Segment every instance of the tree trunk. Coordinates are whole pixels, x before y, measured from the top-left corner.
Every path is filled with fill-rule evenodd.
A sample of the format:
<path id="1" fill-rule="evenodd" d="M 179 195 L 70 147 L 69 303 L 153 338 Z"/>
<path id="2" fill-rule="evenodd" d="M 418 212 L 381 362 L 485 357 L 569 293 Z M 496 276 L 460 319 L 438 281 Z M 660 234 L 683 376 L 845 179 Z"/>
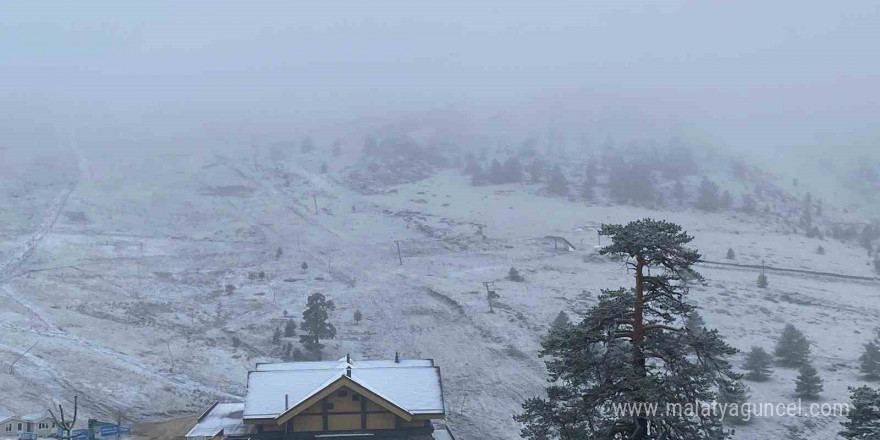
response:
<path id="1" fill-rule="evenodd" d="M 645 357 L 643 352 L 644 330 L 643 307 L 644 296 L 643 287 L 643 270 L 646 262 L 640 257 L 637 259 L 636 272 L 636 284 L 635 288 L 636 294 L 634 306 L 633 327 L 633 334 L 632 338 L 633 350 L 633 362 L 637 376 L 640 380 L 646 376 L 646 368 Z M 637 420 L 639 426 L 632 439 L 642 439 L 647 431 L 647 419 L 640 416 Z"/>

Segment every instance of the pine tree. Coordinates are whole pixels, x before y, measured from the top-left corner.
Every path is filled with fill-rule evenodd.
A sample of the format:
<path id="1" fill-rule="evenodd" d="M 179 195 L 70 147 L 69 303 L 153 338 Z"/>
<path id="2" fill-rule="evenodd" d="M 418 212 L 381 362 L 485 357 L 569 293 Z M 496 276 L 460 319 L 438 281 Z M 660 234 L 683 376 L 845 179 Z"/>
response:
<path id="1" fill-rule="evenodd" d="M 756 212 L 757 208 L 755 200 L 748 194 L 744 194 L 742 198 L 742 211 L 747 214 L 751 214 Z"/>
<path id="2" fill-rule="evenodd" d="M 304 271 L 308 269 L 308 265 L 304 260 L 301 265 L 301 269 Z"/>
<path id="3" fill-rule="evenodd" d="M 554 194 L 563 196 L 568 194 L 568 182 L 560 167 L 556 165 L 551 172 L 548 184 L 548 189 Z"/>
<path id="4" fill-rule="evenodd" d="M 761 272 L 763 273 L 760 273 L 757 279 L 757 283 L 756 283 L 759 288 L 767 288 L 768 286 L 768 279 L 765 273 Z"/>
<path id="5" fill-rule="evenodd" d="M 523 278 L 515 267 L 511 267 L 508 273 L 507 278 L 509 280 L 516 282 L 523 282 L 525 278 Z"/>
<path id="6" fill-rule="evenodd" d="M 720 208 L 726 210 L 731 208 L 733 203 L 732 201 L 732 197 L 730 193 L 730 192 L 725 190 L 722 194 L 719 203 Z"/>
<path id="7" fill-rule="evenodd" d="M 816 254 L 820 255 L 824 255 L 825 254 L 825 250 L 823 246 L 819 245 L 816 250 Z"/>
<path id="8" fill-rule="evenodd" d="M 299 337 L 301 342 L 307 350 L 314 352 L 319 351 L 325 347 L 320 342 L 321 339 L 334 339 L 336 334 L 336 328 L 328 322 L 330 312 L 336 309 L 332 300 L 329 300 L 321 293 L 316 292 L 308 297 L 306 310 L 302 313 L 303 319 L 301 328 L 305 333 Z"/>
<path id="9" fill-rule="evenodd" d="M 865 386 L 857 388 L 849 388 L 850 396 L 852 402 L 846 415 L 847 421 L 842 423 L 844 430 L 840 432 L 840 436 L 849 440 L 867 440 L 880 439 L 880 390 Z"/>
<path id="10" fill-rule="evenodd" d="M 860 360 L 859 369 L 865 376 L 869 380 L 875 380 L 880 379 L 880 349 L 874 342 L 870 342 L 864 346 L 864 350 L 859 359 Z"/>
<path id="11" fill-rule="evenodd" d="M 692 332 L 696 333 L 704 331 L 706 327 L 706 325 L 701 315 L 695 310 L 688 315 L 685 322 L 685 327 Z"/>
<path id="12" fill-rule="evenodd" d="M 810 193 L 807 193 L 803 203 L 802 213 L 801 220 L 801 225 L 807 232 L 811 231 L 813 224 L 813 215 L 812 217 L 813 208 L 812 197 Z"/>
<path id="13" fill-rule="evenodd" d="M 686 196 L 684 186 L 681 179 L 676 179 L 673 190 L 673 199 L 679 202 L 679 203 L 683 202 Z"/>
<path id="14" fill-rule="evenodd" d="M 817 370 L 807 362 L 799 368 L 799 373 L 796 379 L 796 394 L 800 397 L 811 399 L 816 399 L 823 390 L 822 380 L 819 376 Z"/>
<path id="15" fill-rule="evenodd" d="M 528 169 L 532 183 L 536 183 L 542 181 L 544 177 L 546 167 L 543 161 L 537 158 L 529 164 Z"/>
<path id="16" fill-rule="evenodd" d="M 285 337 L 292 337 L 296 335 L 296 330 L 297 326 L 295 321 L 291 319 L 290 320 L 289 319 L 285 325 L 284 336 Z"/>
<path id="17" fill-rule="evenodd" d="M 810 345 L 808 340 L 805 335 L 791 324 L 787 324 L 784 328 L 781 336 L 775 348 L 774 353 L 778 359 L 778 363 L 782 366 L 789 367 L 797 367 L 807 363 L 810 353 Z"/>
<path id="18" fill-rule="evenodd" d="M 712 212 L 718 210 L 720 204 L 719 199 L 719 190 L 718 185 L 704 176 L 700 186 L 695 206 L 701 210 Z"/>
<path id="19" fill-rule="evenodd" d="M 503 166 L 504 182 L 507 183 L 518 183 L 522 181 L 522 170 L 523 168 L 519 160 L 515 157 L 510 157 L 504 162 Z"/>
<path id="20" fill-rule="evenodd" d="M 358 308 L 354 313 L 353 317 L 355 322 L 356 323 L 360 323 L 363 317 L 361 312 Z"/>
<path id="21" fill-rule="evenodd" d="M 557 315 L 554 320 L 551 324 L 550 331 L 560 331 L 569 328 L 571 324 L 569 317 L 562 309 Z"/>
<path id="22" fill-rule="evenodd" d="M 735 259 L 735 253 L 732 248 L 729 248 L 727 252 L 726 257 L 728 259 Z"/>
<path id="23" fill-rule="evenodd" d="M 767 380 L 772 372 L 772 358 L 762 347 L 753 346 L 747 355 L 744 367 L 748 372 L 745 376 L 746 379 L 760 382 Z"/>
<path id="24" fill-rule="evenodd" d="M 599 250 L 601 254 L 613 254 L 624 258 L 635 275 L 635 289 L 604 290 L 597 305 L 590 309 L 583 320 L 562 332 L 551 332 L 542 343 L 542 355 L 549 358 L 545 363 L 549 374 L 546 398 L 532 398 L 523 403 L 524 413 L 514 418 L 524 424 L 521 435 L 530 440 L 559 439 L 647 439 L 649 422 L 653 436 L 670 440 L 718 440 L 728 438 L 722 427 L 719 415 L 706 413 L 670 415 L 642 413 L 617 417 L 612 410 L 613 404 L 648 402 L 677 403 L 715 400 L 717 386 L 727 386 L 739 377 L 731 371 L 727 357 L 737 352 L 720 338 L 716 330 L 693 333 L 674 326 L 695 309 L 684 300 L 688 291 L 679 274 L 688 269 L 700 259 L 700 253 L 685 246 L 693 240 L 679 226 L 668 222 L 645 219 L 622 225 L 603 225 L 599 233 L 611 237 L 613 243 Z"/>
<path id="25" fill-rule="evenodd" d="M 724 418 L 724 423 L 730 422 L 731 424 L 740 425 L 748 423 L 751 419 L 750 408 L 747 404 L 750 394 L 749 387 L 739 381 L 734 381 L 719 387 L 717 395 L 717 400 L 723 410 Z"/>
<path id="26" fill-rule="evenodd" d="M 489 179 L 490 183 L 495 184 L 500 184 L 505 183 L 505 179 L 504 170 L 500 162 L 496 159 L 494 159 L 491 164 L 489 175 Z"/>

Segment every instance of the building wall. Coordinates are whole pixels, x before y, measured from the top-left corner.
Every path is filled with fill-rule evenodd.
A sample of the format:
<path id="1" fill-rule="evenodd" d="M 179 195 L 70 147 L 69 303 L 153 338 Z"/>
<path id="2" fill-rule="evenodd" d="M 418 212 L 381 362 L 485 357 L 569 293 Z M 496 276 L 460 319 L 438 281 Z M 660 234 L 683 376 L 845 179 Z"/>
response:
<path id="1" fill-rule="evenodd" d="M 309 432 L 324 431 L 324 418 L 326 410 L 327 425 L 326 430 L 333 431 L 343 431 L 367 429 L 374 430 L 396 429 L 398 421 L 395 415 L 348 388 L 343 387 L 310 407 L 293 418 L 293 432 Z M 366 423 L 363 427 L 364 418 Z M 422 422 L 417 426 L 422 426 Z"/>

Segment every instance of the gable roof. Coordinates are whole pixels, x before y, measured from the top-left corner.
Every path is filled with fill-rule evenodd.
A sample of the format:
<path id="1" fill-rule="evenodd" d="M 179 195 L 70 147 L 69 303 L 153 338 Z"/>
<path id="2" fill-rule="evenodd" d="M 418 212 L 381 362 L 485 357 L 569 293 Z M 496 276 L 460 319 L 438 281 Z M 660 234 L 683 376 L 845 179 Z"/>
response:
<path id="1" fill-rule="evenodd" d="M 402 360 L 398 363 L 391 361 L 357 361 L 347 362 L 343 359 L 339 361 L 319 362 L 298 362 L 275 364 L 260 364 L 257 371 L 250 372 L 248 376 L 248 390 L 243 419 L 275 419 L 276 423 L 281 424 L 316 401 L 316 396 L 324 396 L 343 386 L 354 389 L 381 406 L 405 419 L 421 414 L 445 414 L 439 368 L 435 367 L 432 360 Z M 350 377 L 346 374 L 349 366 L 352 372 Z M 287 395 L 287 407 L 285 407 L 285 395 Z"/>

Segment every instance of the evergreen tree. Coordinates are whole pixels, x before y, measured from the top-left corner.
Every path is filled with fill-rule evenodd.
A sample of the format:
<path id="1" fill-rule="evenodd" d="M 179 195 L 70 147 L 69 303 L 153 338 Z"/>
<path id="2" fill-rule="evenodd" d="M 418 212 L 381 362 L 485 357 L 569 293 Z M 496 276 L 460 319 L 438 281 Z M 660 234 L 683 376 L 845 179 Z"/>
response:
<path id="1" fill-rule="evenodd" d="M 304 271 L 308 269 L 308 265 L 304 260 L 301 265 L 301 269 Z"/>
<path id="2" fill-rule="evenodd" d="M 822 380 L 819 376 L 817 371 L 813 366 L 808 363 L 804 363 L 799 369 L 799 373 L 796 379 L 796 394 L 800 397 L 811 399 L 816 399 L 823 390 Z"/>
<path id="3" fill-rule="evenodd" d="M 706 327 L 706 325 L 701 315 L 695 310 L 688 315 L 685 322 L 685 327 L 689 330 L 694 333 L 698 333 L 704 331 Z"/>
<path id="4" fill-rule="evenodd" d="M 716 330 L 693 333 L 674 326 L 695 309 L 684 300 L 688 291 L 679 274 L 698 261 L 701 254 L 685 246 L 693 240 L 679 226 L 668 222 L 645 219 L 622 225 L 602 225 L 601 234 L 611 237 L 613 243 L 599 250 L 601 254 L 612 254 L 624 257 L 635 275 L 635 289 L 604 290 L 597 305 L 590 309 L 583 320 L 563 331 L 551 332 L 542 344 L 549 377 L 546 398 L 532 398 L 523 403 L 524 413 L 514 418 L 525 425 L 520 433 L 527 439 L 610 439 L 614 440 L 660 438 L 671 440 L 718 440 L 728 438 L 721 425 L 719 415 L 701 412 L 673 415 L 642 412 L 631 416 L 616 415 L 611 408 L 616 404 L 645 402 L 680 403 L 715 400 L 717 386 L 729 386 L 737 377 L 726 358 L 737 352 L 720 338 Z M 649 421 L 652 437 L 648 437 Z"/>
<path id="5" fill-rule="evenodd" d="M 875 380 L 880 379 L 880 349 L 874 342 L 870 342 L 865 345 L 863 352 L 859 359 L 860 362 L 859 369 L 865 376 L 868 380 Z"/>
<path id="6" fill-rule="evenodd" d="M 762 347 L 753 346 L 748 354 L 747 353 L 744 369 L 749 372 L 744 376 L 747 379 L 760 382 L 762 381 L 766 381 L 772 371 L 772 358 Z"/>
<path id="7" fill-rule="evenodd" d="M 507 183 L 518 183 L 522 181 L 522 166 L 519 160 L 515 157 L 510 157 L 504 162 L 503 166 L 504 182 Z"/>
<path id="8" fill-rule="evenodd" d="M 801 219 L 801 225 L 806 231 L 810 231 L 813 226 L 813 214 L 812 216 L 813 208 L 812 197 L 810 193 L 807 193 L 803 203 L 803 208 Z"/>
<path id="9" fill-rule="evenodd" d="M 840 432 L 840 436 L 848 440 L 867 440 L 880 439 L 880 390 L 865 386 L 857 388 L 849 388 L 851 401 L 850 409 L 846 415 L 847 419 L 843 424 L 844 430 Z"/>
<path id="10" fill-rule="evenodd" d="M 476 168 L 471 177 L 471 185 L 475 186 L 479 186 L 486 185 L 489 181 L 489 175 L 483 168 L 480 164 L 476 164 Z"/>
<path id="11" fill-rule="evenodd" d="M 308 297 L 306 310 L 302 314 L 303 318 L 301 329 L 306 333 L 300 336 L 300 341 L 307 350 L 314 352 L 319 351 L 325 347 L 320 342 L 321 339 L 334 339 L 336 334 L 336 328 L 328 322 L 330 313 L 335 310 L 335 306 L 332 300 L 329 300 L 321 293 L 316 292 Z"/>
<path id="12" fill-rule="evenodd" d="M 554 320 L 551 324 L 550 331 L 562 331 L 569 328 L 571 324 L 569 317 L 564 310 L 560 310 Z"/>
<path id="13" fill-rule="evenodd" d="M 735 259 L 735 253 L 732 248 L 729 248 L 727 252 L 726 257 L 728 259 Z"/>
<path id="14" fill-rule="evenodd" d="M 523 278 L 515 267 L 511 267 L 508 273 L 507 278 L 509 280 L 517 282 L 523 282 L 525 278 Z"/>
<path id="15" fill-rule="evenodd" d="M 765 273 L 764 274 L 763 272 L 759 274 L 757 281 L 757 286 L 760 288 L 767 288 L 768 286 L 768 279 Z"/>
<path id="16" fill-rule="evenodd" d="M 816 250 L 816 254 L 820 255 L 824 255 L 825 254 L 825 250 L 823 246 L 819 245 Z"/>
<path id="17" fill-rule="evenodd" d="M 726 210 L 731 208 L 732 206 L 732 197 L 730 193 L 730 192 L 725 190 L 722 194 L 719 203 L 720 208 Z"/>
<path id="18" fill-rule="evenodd" d="M 673 198 L 680 203 L 682 203 L 686 196 L 684 186 L 681 179 L 676 179 L 673 190 Z"/>
<path id="19" fill-rule="evenodd" d="M 505 183 L 505 175 L 504 170 L 500 162 L 496 159 L 494 159 L 491 164 L 491 167 L 489 173 L 489 179 L 490 183 L 495 184 L 500 184 Z"/>
<path id="20" fill-rule="evenodd" d="M 482 171 L 482 169 L 474 154 L 472 152 L 468 153 L 465 159 L 465 166 L 463 170 L 463 174 L 468 175 L 473 175 L 478 172 Z"/>
<path id="21" fill-rule="evenodd" d="M 809 341 L 803 333 L 791 324 L 787 324 L 784 328 L 781 336 L 775 348 L 774 353 L 777 358 L 780 365 L 786 367 L 797 367 L 807 363 L 810 353 L 810 345 Z"/>
<path id="22" fill-rule="evenodd" d="M 536 183 L 542 181 L 545 175 L 545 170 L 546 166 L 541 159 L 536 158 L 529 164 L 528 169 L 530 176 L 531 182 Z"/>
<path id="23" fill-rule="evenodd" d="M 272 338 L 272 343 L 275 344 L 281 343 L 280 342 L 282 336 L 282 332 L 279 328 L 275 328 L 274 331 Z"/>
<path id="24" fill-rule="evenodd" d="M 592 159 L 585 165 L 584 178 L 584 182 L 583 184 L 585 188 L 587 187 L 591 188 L 597 184 L 597 179 L 598 171 L 596 166 Z"/>
<path id="25" fill-rule="evenodd" d="M 718 210 L 720 205 L 719 198 L 719 190 L 718 185 L 704 176 L 700 186 L 695 206 L 700 210 L 712 212 Z"/>
<path id="26" fill-rule="evenodd" d="M 723 410 L 724 420 L 725 423 L 730 422 L 731 424 L 740 425 L 748 423 L 751 419 L 750 408 L 747 404 L 750 394 L 749 387 L 739 381 L 733 381 L 723 386 L 719 386 L 717 396 L 717 400 Z"/>
<path id="27" fill-rule="evenodd" d="M 363 317 L 361 312 L 358 308 L 354 313 L 353 317 L 355 322 L 356 323 L 360 323 Z"/>
<path id="28" fill-rule="evenodd" d="M 747 214 L 752 214 L 756 212 L 757 208 L 755 200 L 748 194 L 744 194 L 742 198 L 742 211 Z"/>
<path id="29" fill-rule="evenodd" d="M 563 196 L 568 194 L 568 182 L 559 165 L 556 165 L 551 172 L 549 179 L 548 185 L 548 189 L 554 194 Z"/>
<path id="30" fill-rule="evenodd" d="M 297 326 L 295 321 L 291 319 L 290 318 L 285 325 L 284 333 L 284 337 L 292 337 L 296 335 L 296 330 Z"/>

